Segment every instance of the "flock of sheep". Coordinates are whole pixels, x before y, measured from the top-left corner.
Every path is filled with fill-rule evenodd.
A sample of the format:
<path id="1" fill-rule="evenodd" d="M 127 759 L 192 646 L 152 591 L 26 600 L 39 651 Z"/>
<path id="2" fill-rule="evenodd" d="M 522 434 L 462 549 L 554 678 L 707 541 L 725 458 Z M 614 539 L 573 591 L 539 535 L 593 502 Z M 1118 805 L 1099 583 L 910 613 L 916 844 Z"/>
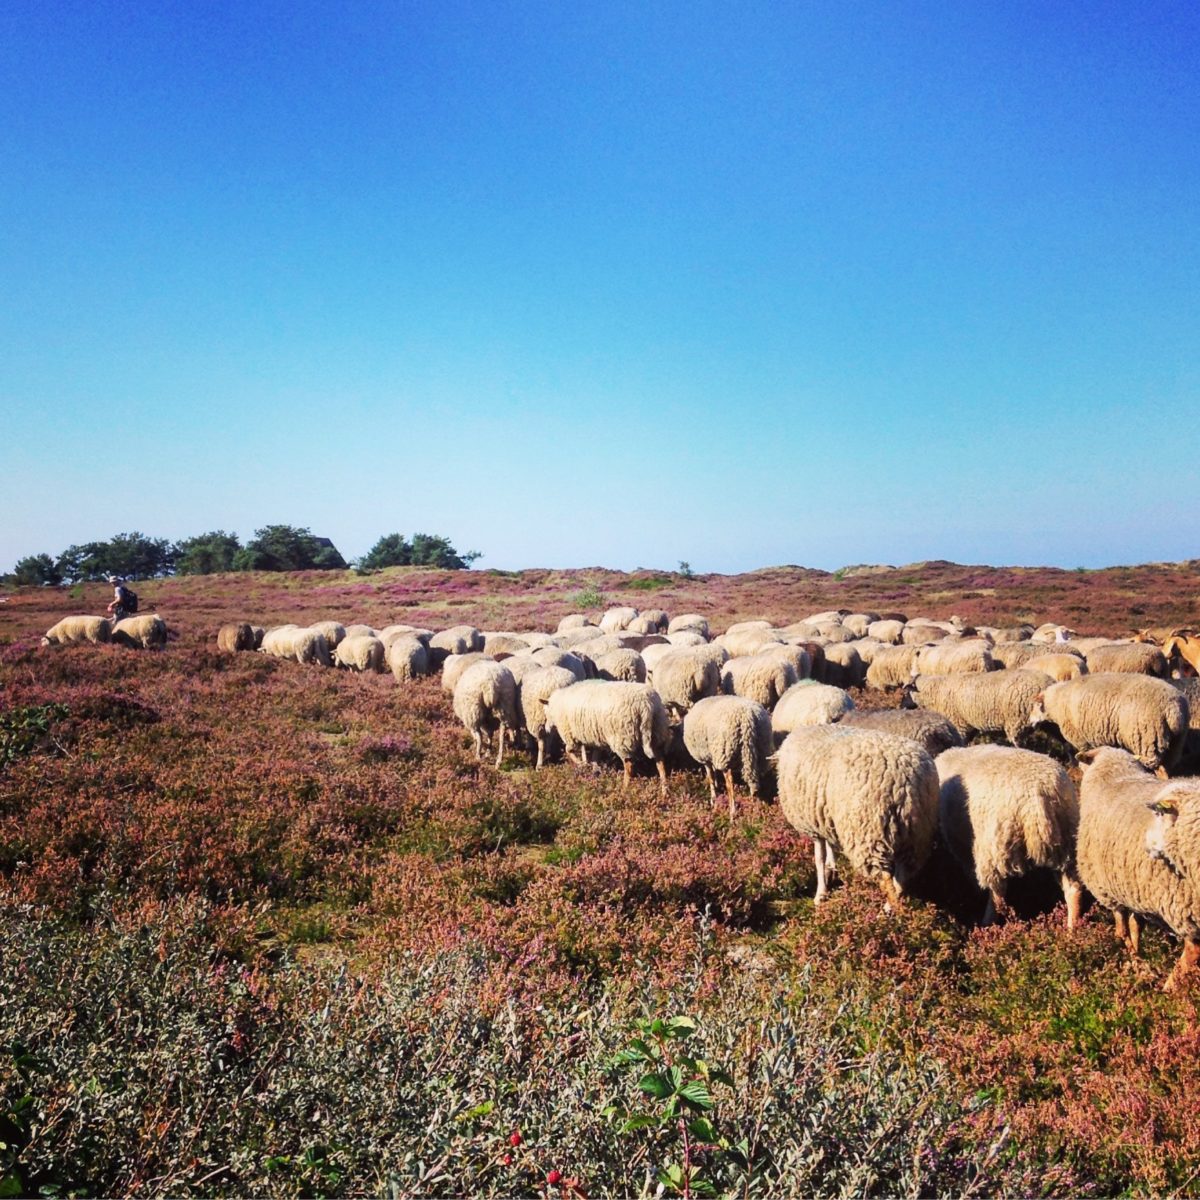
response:
<path id="1" fill-rule="evenodd" d="M 937 835 L 986 894 L 985 923 L 1004 908 L 1007 882 L 1039 866 L 1059 874 L 1073 928 L 1085 889 L 1114 913 L 1118 936 L 1136 953 L 1143 918 L 1156 919 L 1182 939 L 1184 950 L 1167 984 L 1200 967 L 1200 778 L 1167 778 L 1179 764 L 1200 708 L 1200 680 L 1170 678 L 1186 665 L 1150 642 L 1076 637 L 1063 626 L 994 628 L 870 613 L 823 612 L 782 628 L 765 621 L 740 622 L 713 638 L 704 616 L 613 607 L 595 624 L 581 613 L 563 618 L 555 632 L 485 633 L 465 625 L 438 632 L 403 624 L 380 629 L 332 622 L 268 629 L 242 624 L 221 628 L 218 646 L 362 671 L 391 670 L 399 682 L 438 672 L 480 757 L 495 738 L 499 766 L 508 745 L 527 741 L 539 769 L 555 734 L 572 761 L 610 754 L 622 762 L 627 786 L 637 760 L 652 761 L 665 793 L 668 757 L 682 750 L 705 771 L 714 804 L 719 773 L 735 816 L 735 780 L 760 797 L 773 772 L 782 813 L 814 843 L 818 901 L 826 896 L 840 850 L 855 871 L 877 881 L 889 903 L 899 903 L 929 857 Z M 1060 763 L 1026 746 L 1036 726 L 1054 724 L 1081 772 L 1079 785 Z M 904 689 L 902 708 L 859 711 L 847 688 Z M 966 744 L 978 734 L 1003 736 L 1011 745 Z"/>

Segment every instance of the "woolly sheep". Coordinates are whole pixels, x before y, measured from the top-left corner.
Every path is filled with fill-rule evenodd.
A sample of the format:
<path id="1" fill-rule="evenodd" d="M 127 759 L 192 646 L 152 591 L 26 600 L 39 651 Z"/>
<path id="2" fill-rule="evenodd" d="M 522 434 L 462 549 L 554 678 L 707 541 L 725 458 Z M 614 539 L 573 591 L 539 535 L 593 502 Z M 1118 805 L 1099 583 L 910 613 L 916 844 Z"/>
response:
<path id="1" fill-rule="evenodd" d="M 969 639 L 919 648 L 914 666 L 914 673 L 938 675 L 989 671 L 995 669 L 989 643 L 981 639 Z"/>
<path id="2" fill-rule="evenodd" d="M 428 649 L 431 640 L 435 633 L 431 630 L 407 624 L 393 624 L 387 626 L 379 631 L 376 636 L 388 646 L 397 637 L 414 637 Z"/>
<path id="3" fill-rule="evenodd" d="M 594 665 L 590 659 L 585 659 L 582 655 L 554 647 L 544 647 L 532 652 L 532 658 L 542 666 L 561 666 L 571 671 L 579 681 L 589 678 L 594 678 Z"/>
<path id="4" fill-rule="evenodd" d="M 1059 874 L 1067 907 L 1067 929 L 1073 929 L 1079 917 L 1082 891 L 1074 870 L 1074 846 L 1079 817 L 1078 791 L 1063 767 L 1043 753 L 991 744 L 947 750 L 934 760 L 940 782 L 939 822 L 943 840 L 964 871 L 988 894 L 981 923 L 988 926 L 1004 908 L 1008 881 L 1040 866 Z"/>
<path id="5" fill-rule="evenodd" d="M 871 623 L 868 627 L 867 635 L 871 638 L 885 644 L 895 645 L 901 642 L 905 623 L 897 620 L 880 620 Z"/>
<path id="6" fill-rule="evenodd" d="M 161 648 L 167 644 L 167 626 L 159 614 L 147 613 L 124 618 L 112 625 L 111 636 L 112 642 L 136 649 Z"/>
<path id="7" fill-rule="evenodd" d="M 862 638 L 846 644 L 856 651 L 864 668 L 864 682 L 865 680 L 865 672 L 878 653 L 885 648 L 885 644 L 871 638 Z"/>
<path id="8" fill-rule="evenodd" d="M 670 620 L 667 627 L 667 634 L 673 634 L 688 631 L 698 632 L 706 641 L 710 636 L 710 629 L 707 620 L 699 614 L 692 613 L 678 615 Z"/>
<path id="9" fill-rule="evenodd" d="M 721 647 L 732 657 L 746 657 L 755 655 L 767 646 L 773 644 L 781 644 L 782 640 L 780 635 L 769 629 L 754 627 L 728 631 L 712 643 Z"/>
<path id="10" fill-rule="evenodd" d="M 333 620 L 328 620 L 315 623 L 309 627 L 323 635 L 330 651 L 336 650 L 337 645 L 347 636 L 347 630 L 343 625 Z M 380 636 L 381 640 L 386 640 L 381 632 Z"/>
<path id="11" fill-rule="evenodd" d="M 526 673 L 517 682 L 517 705 L 519 722 L 536 743 L 537 749 L 535 769 L 541 769 L 544 764 L 547 733 L 546 703 L 556 691 L 576 684 L 577 680 L 574 674 L 565 668 L 554 666 L 542 667 L 535 664 L 534 668 Z"/>
<path id="12" fill-rule="evenodd" d="M 881 732 L 817 724 L 794 729 L 784 741 L 777 758 L 779 801 L 782 814 L 799 832 L 813 838 L 817 878 L 816 902 L 828 895 L 827 877 L 834 871 L 834 851 L 841 849 L 855 870 L 878 882 L 889 903 L 899 903 L 930 854 L 937 823 L 938 779 L 932 759 L 913 741 Z"/>
<path id="13" fill-rule="evenodd" d="M 1044 623 L 1030 634 L 1030 640 L 1045 643 L 1052 643 L 1063 640 L 1072 633 L 1066 626 L 1054 623 Z"/>
<path id="14" fill-rule="evenodd" d="M 901 644 L 916 646 L 942 641 L 950 636 L 950 631 L 941 626 L 922 621 L 923 622 L 911 622 L 905 625 L 901 638 Z"/>
<path id="15" fill-rule="evenodd" d="M 726 663 L 721 673 L 721 689 L 725 694 L 741 696 L 752 700 L 768 709 L 772 709 L 783 694 L 797 682 L 797 675 L 791 663 L 769 655 L 758 655 L 749 657 L 733 658 Z"/>
<path id="16" fill-rule="evenodd" d="M 842 618 L 841 624 L 847 629 L 851 631 L 857 640 L 867 636 L 870 625 L 879 619 L 878 614 L 870 613 L 851 613 Z"/>
<path id="17" fill-rule="evenodd" d="M 330 668 L 332 664 L 328 643 L 323 633 L 313 627 L 295 631 L 292 638 L 293 654 L 297 661 L 303 664 L 316 664 Z"/>
<path id="18" fill-rule="evenodd" d="M 855 706 L 846 690 L 810 680 L 802 680 L 785 691 L 778 701 L 772 713 L 772 727 L 776 739 L 780 741 L 795 728 L 807 725 L 833 723 Z"/>
<path id="19" fill-rule="evenodd" d="M 1078 753 L 1105 745 L 1126 749 L 1149 769 L 1174 767 L 1182 753 L 1189 720 L 1188 705 L 1181 693 L 1167 682 L 1138 674 L 1089 674 L 1073 680 L 1053 684 L 1036 697 L 1030 709 L 1030 723 L 1050 722 L 1057 726 L 1066 742 Z"/>
<path id="20" fill-rule="evenodd" d="M 1073 654 L 1048 653 L 1035 656 L 1025 663 L 1025 668 L 1043 673 L 1057 682 L 1078 678 L 1089 671 L 1085 660 Z"/>
<path id="21" fill-rule="evenodd" d="M 1039 641 L 1025 640 L 1017 642 L 998 641 L 993 644 L 990 652 L 994 663 L 1003 669 L 1016 669 L 1024 667 L 1036 658 L 1051 654 L 1076 654 L 1067 644 L 1050 645 Z"/>
<path id="22" fill-rule="evenodd" d="M 234 623 L 223 625 L 218 632 L 217 639 L 218 649 L 228 652 L 253 651 L 255 641 L 253 628 L 247 623 Z"/>
<path id="23" fill-rule="evenodd" d="M 502 633 L 489 633 L 484 636 L 483 652 L 496 661 L 500 661 L 513 655 L 525 652 L 529 649 L 528 643 L 512 634 Z"/>
<path id="24" fill-rule="evenodd" d="M 350 624 L 344 626 L 344 634 L 342 640 L 346 637 L 378 637 L 377 632 L 372 626 L 361 624 Z"/>
<path id="25" fill-rule="evenodd" d="M 648 673 L 652 673 L 655 665 L 666 655 L 680 648 L 671 643 L 648 647 L 641 654 Z"/>
<path id="26" fill-rule="evenodd" d="M 266 630 L 259 648 L 260 652 L 273 657 L 290 658 L 294 657 L 294 635 L 300 627 L 290 623 Z"/>
<path id="27" fill-rule="evenodd" d="M 773 628 L 771 622 L 764 619 L 752 619 L 747 621 L 736 622 L 728 626 L 724 635 L 741 633 L 756 630 L 769 631 Z"/>
<path id="28" fill-rule="evenodd" d="M 822 674 L 822 680 L 829 685 L 844 687 L 861 687 L 865 680 L 867 669 L 854 646 L 848 643 L 835 643 L 824 647 Z"/>
<path id="29" fill-rule="evenodd" d="M 722 688 L 720 670 L 713 658 L 704 654 L 708 647 L 675 650 L 659 658 L 649 673 L 650 681 L 668 710 L 681 714 L 686 713 L 699 699 L 720 694 Z"/>
<path id="30" fill-rule="evenodd" d="M 595 747 L 609 750 L 623 761 L 625 787 L 629 785 L 634 759 L 639 753 L 654 763 L 659 776 L 661 793 L 666 795 L 666 769 L 664 759 L 671 736 L 668 716 L 662 701 L 654 689 L 642 684 L 595 680 L 579 683 L 554 692 L 546 703 L 547 725 L 562 736 L 568 756 L 573 758 L 576 747 Z"/>
<path id="31" fill-rule="evenodd" d="M 491 734 L 498 731 L 497 769 L 502 765 L 507 732 L 516 735 L 520 727 L 517 711 L 515 682 L 512 675 L 504 666 L 489 659 L 482 659 L 469 666 L 459 679 L 454 691 L 453 706 L 455 714 L 473 736 L 477 759 L 482 759 L 485 737 L 490 744 Z"/>
<path id="32" fill-rule="evenodd" d="M 707 639 L 699 630 L 691 629 L 684 629 L 667 634 L 667 643 L 672 646 L 683 647 L 707 644 Z"/>
<path id="33" fill-rule="evenodd" d="M 599 627 L 603 633 L 614 633 L 624 629 L 639 615 L 636 608 L 625 606 L 611 607 L 604 613 L 599 622 Z"/>
<path id="34" fill-rule="evenodd" d="M 640 613 L 624 627 L 627 632 L 639 634 L 653 634 L 659 631 L 657 620 L 646 614 Z"/>
<path id="35" fill-rule="evenodd" d="M 554 639 L 562 648 L 571 649 L 588 641 L 606 636 L 602 630 L 595 626 L 588 626 L 569 629 Z"/>
<path id="36" fill-rule="evenodd" d="M 1086 654 L 1087 669 L 1090 674 L 1113 673 L 1140 673 L 1164 679 L 1168 674 L 1167 662 L 1160 648 L 1147 643 L 1110 643 L 1090 649 Z"/>
<path id="37" fill-rule="evenodd" d="M 866 672 L 866 683 L 869 688 L 885 690 L 906 685 L 910 682 L 918 648 L 913 646 L 901 645 L 891 646 L 885 645 L 874 657 Z"/>
<path id="38" fill-rule="evenodd" d="M 815 634 L 833 644 L 843 643 L 855 640 L 856 633 L 839 622 L 826 621 L 814 623 L 812 627 Z"/>
<path id="39" fill-rule="evenodd" d="M 934 711 L 946 717 L 956 728 L 965 741 L 978 733 L 1003 733 L 1008 741 L 1016 745 L 1033 723 L 1030 719 L 1031 707 L 1050 682 L 1049 677 L 1037 672 L 1022 670 L 1005 670 L 990 672 L 941 676 L 921 675 L 914 680 L 903 703 Z"/>
<path id="40" fill-rule="evenodd" d="M 654 629 L 647 632 L 660 632 L 665 634 L 668 630 L 670 619 L 666 611 L 661 609 L 645 609 L 639 614 L 639 618 L 653 623 Z"/>
<path id="41" fill-rule="evenodd" d="M 384 668 L 385 654 L 385 647 L 378 638 L 364 635 L 348 635 L 338 646 L 335 652 L 334 660 L 337 666 L 363 672 L 382 672 Z"/>
<path id="42" fill-rule="evenodd" d="M 550 635 L 540 631 L 529 631 L 525 632 L 521 632 L 518 636 L 524 640 L 529 648 L 534 649 L 538 649 L 547 646 L 555 646 L 556 644 Z"/>
<path id="43" fill-rule="evenodd" d="M 568 631 L 590 626 L 592 624 L 587 615 L 580 613 L 574 613 L 563 617 L 559 622 L 557 626 L 556 632 L 561 634 Z"/>
<path id="44" fill-rule="evenodd" d="M 441 686 L 442 690 L 452 695 L 456 690 L 458 682 L 467 669 L 476 663 L 484 660 L 493 661 L 481 651 L 474 651 L 461 654 L 448 655 L 443 661 L 441 669 Z"/>
<path id="45" fill-rule="evenodd" d="M 849 728 L 872 729 L 905 737 L 917 742 L 933 759 L 949 748 L 963 746 L 963 739 L 950 721 L 939 713 L 920 709 L 887 709 L 868 711 L 853 709 L 840 716 L 838 723 Z"/>
<path id="46" fill-rule="evenodd" d="M 1196 811 L 1200 786 L 1195 780 L 1165 782 L 1151 774 L 1128 752 L 1110 747 L 1082 753 L 1084 768 L 1080 788 L 1080 816 L 1076 850 L 1077 872 L 1083 885 L 1099 903 L 1113 912 L 1116 934 L 1136 956 L 1140 951 L 1141 918 L 1157 917 L 1185 942 L 1180 957 L 1166 983 L 1168 990 L 1200 963 L 1200 893 L 1195 874 Z M 1168 819 L 1173 811 L 1178 819 Z"/>
<path id="47" fill-rule="evenodd" d="M 385 644 L 385 662 L 397 682 L 403 683 L 429 674 L 428 651 L 422 642 L 415 637 L 395 636 Z"/>
<path id="48" fill-rule="evenodd" d="M 519 688 L 523 678 L 534 671 L 542 669 L 544 665 L 533 657 L 532 652 L 528 651 L 523 654 L 510 656 L 504 660 L 504 665 L 510 672 Z"/>
<path id="49" fill-rule="evenodd" d="M 716 804 L 715 770 L 721 773 L 728 797 L 730 820 L 736 816 L 736 797 L 733 775 L 735 767 L 751 797 L 759 798 L 773 745 L 771 715 L 760 705 L 743 697 L 722 695 L 701 699 L 687 714 L 683 723 L 683 742 L 690 756 L 704 768 L 709 785 L 711 803 Z"/>
<path id="50" fill-rule="evenodd" d="M 616 635 L 620 648 L 633 650 L 639 652 L 652 645 L 661 644 L 669 644 L 665 636 L 657 633 L 645 634 L 635 634 L 627 632 L 623 632 Z"/>
<path id="51" fill-rule="evenodd" d="M 618 635 L 602 635 L 599 637 L 587 640 L 573 648 L 573 652 L 582 657 L 593 659 L 601 655 L 626 648 Z"/>
<path id="52" fill-rule="evenodd" d="M 76 615 L 63 618 L 50 628 L 41 640 L 41 645 L 64 644 L 86 642 L 97 644 L 111 642 L 112 625 L 107 618 L 83 615 Z"/>
<path id="53" fill-rule="evenodd" d="M 812 660 L 808 652 L 803 646 L 784 643 L 773 643 L 764 647 L 758 657 L 773 658 L 781 661 L 790 663 L 796 674 L 797 680 L 812 677 Z"/>
<path id="54" fill-rule="evenodd" d="M 644 683 L 646 679 L 646 666 L 641 655 L 631 649 L 617 649 L 593 658 L 598 678 L 613 681 Z"/>
<path id="55" fill-rule="evenodd" d="M 430 640 L 429 649 L 432 667 L 436 670 L 440 668 L 446 657 L 452 654 L 463 654 L 483 651 L 483 638 L 479 630 L 471 626 L 460 625 L 435 633 Z"/>

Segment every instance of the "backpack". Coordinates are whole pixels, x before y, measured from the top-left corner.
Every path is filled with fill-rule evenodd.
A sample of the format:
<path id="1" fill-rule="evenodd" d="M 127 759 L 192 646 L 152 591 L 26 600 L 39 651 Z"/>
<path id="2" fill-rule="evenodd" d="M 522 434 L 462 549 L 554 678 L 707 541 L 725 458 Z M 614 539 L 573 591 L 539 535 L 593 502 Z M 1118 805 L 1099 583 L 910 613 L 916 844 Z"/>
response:
<path id="1" fill-rule="evenodd" d="M 126 587 L 122 587 L 122 597 L 121 606 L 128 614 L 135 614 L 138 610 L 138 598 L 136 593 Z"/>

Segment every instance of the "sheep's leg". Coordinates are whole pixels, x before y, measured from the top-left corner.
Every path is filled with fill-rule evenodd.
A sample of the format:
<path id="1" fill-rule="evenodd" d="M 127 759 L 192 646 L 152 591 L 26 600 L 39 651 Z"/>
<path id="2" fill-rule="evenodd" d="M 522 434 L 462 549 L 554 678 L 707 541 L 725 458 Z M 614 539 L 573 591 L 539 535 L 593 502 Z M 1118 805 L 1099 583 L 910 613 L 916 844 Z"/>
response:
<path id="1" fill-rule="evenodd" d="M 825 854 L 825 860 L 826 876 L 831 883 L 836 882 L 838 876 L 838 872 L 833 844 L 830 840 L 824 840 Z"/>
<path id="2" fill-rule="evenodd" d="M 666 764 L 660 759 L 656 759 L 655 762 L 656 769 L 659 776 L 660 784 L 660 795 L 665 798 L 667 794 L 667 773 Z"/>
<path id="3" fill-rule="evenodd" d="M 1124 944 L 1128 945 L 1128 926 L 1125 911 L 1118 909 L 1113 910 L 1115 936 Z"/>
<path id="4" fill-rule="evenodd" d="M 1006 913 L 1007 908 L 1005 883 L 1002 881 L 989 889 L 987 903 L 981 925 L 987 926 L 992 924 Z"/>
<path id="5" fill-rule="evenodd" d="M 735 819 L 736 813 L 736 791 L 734 785 L 732 770 L 725 770 L 721 772 L 725 788 L 729 798 L 729 818 L 731 822 Z"/>
<path id="6" fill-rule="evenodd" d="M 624 773 L 623 784 L 623 789 L 627 789 L 632 778 L 633 768 L 633 761 L 630 759 L 623 762 Z"/>
<path id="7" fill-rule="evenodd" d="M 1130 912 L 1128 917 L 1129 931 L 1129 943 L 1131 952 L 1134 957 L 1140 956 L 1140 948 L 1141 920 L 1136 913 Z"/>
<path id="8" fill-rule="evenodd" d="M 477 729 L 472 732 L 475 741 L 476 759 L 481 761 L 483 757 L 483 737 L 481 732 Z"/>
<path id="9" fill-rule="evenodd" d="M 496 761 L 497 770 L 501 767 L 504 755 L 506 735 L 506 727 L 502 724 L 499 729 L 498 740 L 498 751 Z"/>
<path id="10" fill-rule="evenodd" d="M 580 753 L 580 759 L 583 765 L 588 765 L 587 745 L 580 745 L 579 749 Z"/>
<path id="11" fill-rule="evenodd" d="M 539 734 L 536 739 L 537 745 L 537 753 L 535 769 L 540 769 L 544 766 L 545 734 Z"/>
<path id="12" fill-rule="evenodd" d="M 885 898 L 885 911 L 902 908 L 904 904 L 903 890 L 898 880 L 892 875 L 884 875 L 880 882 Z"/>
<path id="13" fill-rule="evenodd" d="M 715 808 L 716 802 L 716 784 L 714 772 L 711 765 L 705 764 L 705 768 L 706 777 L 710 790 L 710 806 Z"/>
<path id="14" fill-rule="evenodd" d="M 826 897 L 828 890 L 826 872 L 825 845 L 823 839 L 814 838 L 813 843 L 817 882 L 816 892 L 814 897 L 815 903 L 821 903 Z"/>
<path id="15" fill-rule="evenodd" d="M 1187 936 L 1184 940 L 1181 955 L 1171 972 L 1164 986 L 1163 991 L 1174 991 L 1178 986 L 1183 976 L 1196 973 L 1200 966 L 1200 940 Z"/>
<path id="16" fill-rule="evenodd" d="M 1062 883 L 1067 909 L 1067 927 L 1068 931 L 1074 930 L 1079 922 L 1081 913 L 1083 889 L 1081 883 L 1065 872 L 1062 877 Z"/>

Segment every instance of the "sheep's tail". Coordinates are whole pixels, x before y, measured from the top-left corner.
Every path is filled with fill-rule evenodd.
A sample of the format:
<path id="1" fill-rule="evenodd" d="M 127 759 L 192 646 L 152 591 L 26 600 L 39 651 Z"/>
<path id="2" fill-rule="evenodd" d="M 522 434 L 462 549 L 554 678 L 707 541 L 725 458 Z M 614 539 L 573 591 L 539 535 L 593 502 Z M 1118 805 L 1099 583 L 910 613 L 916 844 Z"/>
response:
<path id="1" fill-rule="evenodd" d="M 1023 829 L 1027 862 L 1060 871 L 1069 865 L 1070 849 L 1074 842 L 1075 832 L 1067 812 L 1047 801 L 1031 805 L 1026 810 Z"/>

